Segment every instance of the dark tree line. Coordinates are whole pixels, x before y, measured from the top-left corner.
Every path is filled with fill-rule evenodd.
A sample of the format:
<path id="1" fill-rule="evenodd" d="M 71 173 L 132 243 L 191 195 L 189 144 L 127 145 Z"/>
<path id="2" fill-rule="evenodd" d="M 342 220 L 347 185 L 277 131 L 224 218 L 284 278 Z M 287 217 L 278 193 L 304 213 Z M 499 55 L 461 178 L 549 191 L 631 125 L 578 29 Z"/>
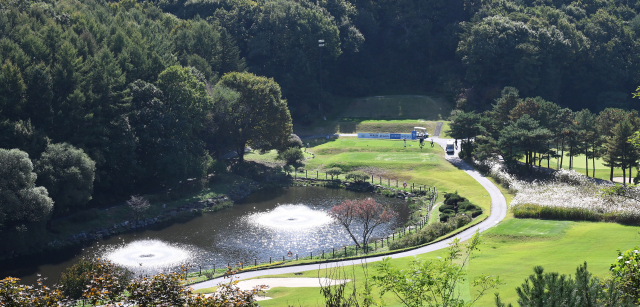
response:
<path id="1" fill-rule="evenodd" d="M 7 227 L 15 224 L 42 221 L 71 212 L 91 201 L 97 204 L 121 201 L 130 195 L 170 187 L 184 179 L 204 177 L 220 154 L 250 146 L 265 150 L 286 148 L 291 132 L 291 117 L 279 85 L 272 79 L 244 72 L 245 63 L 233 38 L 218 23 L 196 18 L 189 20 L 180 19 L 148 3 L 87 1 L 80 3 L 62 0 L 42 2 L 0 1 L 0 149 L 0 168 L 5 174 L 0 185 L 0 225 Z M 261 132 L 251 134 L 252 129 Z"/>

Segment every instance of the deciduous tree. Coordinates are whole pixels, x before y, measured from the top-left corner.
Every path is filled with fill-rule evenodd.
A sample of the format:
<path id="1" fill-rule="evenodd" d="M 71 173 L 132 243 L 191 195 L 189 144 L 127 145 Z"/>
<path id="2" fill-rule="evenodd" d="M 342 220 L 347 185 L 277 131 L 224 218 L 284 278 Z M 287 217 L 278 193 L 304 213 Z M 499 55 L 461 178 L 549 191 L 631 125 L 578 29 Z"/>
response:
<path id="1" fill-rule="evenodd" d="M 229 133 L 230 140 L 239 157 L 240 162 L 244 161 L 245 148 L 249 146 L 260 149 L 262 151 L 285 148 L 292 132 L 292 126 L 291 117 L 286 102 L 281 96 L 280 86 L 272 79 L 258 76 L 248 73 L 233 72 L 224 75 L 217 85 L 229 88 L 240 94 L 237 100 L 225 100 L 218 102 L 227 104 L 219 107 L 218 111 L 224 113 L 225 128 Z"/>
<path id="2" fill-rule="evenodd" d="M 345 200 L 339 205 L 334 206 L 328 214 L 339 224 L 343 226 L 357 246 L 361 248 L 367 245 L 369 238 L 377 227 L 392 220 L 398 214 L 378 203 L 373 198 L 369 198 L 362 200 Z M 361 235 L 362 241 L 358 241 L 356 234 L 357 230 L 361 231 Z"/>
<path id="3" fill-rule="evenodd" d="M 6 226 L 7 222 L 11 223 L 44 221 L 49 218 L 53 208 L 53 201 L 48 195 L 46 188 L 40 186 L 36 187 L 36 181 L 37 175 L 33 171 L 33 165 L 27 153 L 16 149 L 8 150 L 0 148 L 0 226 Z"/>
<path id="4" fill-rule="evenodd" d="M 35 169 L 38 176 L 37 183 L 45 187 L 49 193 L 54 202 L 53 215 L 57 216 L 66 212 L 72 209 L 84 206 L 88 201 L 92 199 L 93 186 L 95 175 L 95 162 L 81 149 L 76 148 L 68 143 L 63 143 L 59 144 L 50 144 L 35 163 Z"/>

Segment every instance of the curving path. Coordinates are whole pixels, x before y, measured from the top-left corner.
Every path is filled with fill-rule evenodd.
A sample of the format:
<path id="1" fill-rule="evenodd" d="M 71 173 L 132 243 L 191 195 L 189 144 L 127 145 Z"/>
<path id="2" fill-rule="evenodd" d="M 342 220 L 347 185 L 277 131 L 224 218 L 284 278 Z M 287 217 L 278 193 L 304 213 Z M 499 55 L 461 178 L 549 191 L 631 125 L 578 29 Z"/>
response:
<path id="1" fill-rule="evenodd" d="M 482 222 L 454 236 L 462 241 L 470 239 L 477 230 L 482 232 L 492 227 L 505 218 L 507 210 L 507 205 L 506 200 L 498 188 L 493 183 L 478 172 L 465 162 L 458 158 L 458 149 L 453 156 L 445 153 L 445 158 L 451 163 L 464 171 L 480 183 L 488 192 L 491 198 L 491 215 Z M 269 269 L 258 271 L 239 273 L 235 277 L 239 279 L 243 279 L 269 275 L 292 273 L 304 271 L 317 270 L 320 266 L 317 264 L 303 265 Z M 390 255 L 372 257 L 364 258 L 367 263 L 381 260 L 385 257 L 398 258 L 417 255 L 447 248 L 449 243 L 454 239 L 451 238 L 416 249 Z M 221 282 L 225 281 L 223 277 L 219 277 L 211 280 L 191 285 L 192 288 L 197 289 L 206 288 L 216 286 Z M 359 259 L 322 264 L 323 267 L 329 268 L 361 264 L 363 262 Z M 444 148 L 448 139 L 441 139 L 434 136 L 433 141 Z M 430 142 L 425 141 L 428 147 Z"/>

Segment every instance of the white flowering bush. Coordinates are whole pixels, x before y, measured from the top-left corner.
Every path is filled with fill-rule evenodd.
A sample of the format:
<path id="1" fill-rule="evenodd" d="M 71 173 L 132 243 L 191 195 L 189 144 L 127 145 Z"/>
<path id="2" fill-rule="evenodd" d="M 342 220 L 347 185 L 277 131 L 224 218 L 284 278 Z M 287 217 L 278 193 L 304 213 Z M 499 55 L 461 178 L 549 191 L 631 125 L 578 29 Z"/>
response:
<path id="1" fill-rule="evenodd" d="M 508 173 L 500 163 L 490 162 L 488 167 L 492 176 L 510 188 L 516 195 L 510 205 L 516 217 L 527 218 L 555 218 L 577 220 L 609 221 L 636 224 L 640 223 L 640 188 L 633 186 L 625 187 L 613 185 L 607 182 L 597 181 L 574 171 L 562 169 L 554 173 L 552 179 L 541 181 L 526 182 L 518 179 Z"/>

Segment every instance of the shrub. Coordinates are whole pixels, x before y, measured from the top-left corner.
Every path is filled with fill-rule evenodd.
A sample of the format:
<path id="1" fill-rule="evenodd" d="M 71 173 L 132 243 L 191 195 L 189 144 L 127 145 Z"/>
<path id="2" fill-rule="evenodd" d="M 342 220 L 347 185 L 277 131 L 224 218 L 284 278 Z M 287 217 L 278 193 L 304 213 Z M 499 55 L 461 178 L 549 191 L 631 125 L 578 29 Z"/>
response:
<path id="1" fill-rule="evenodd" d="M 391 190 L 386 190 L 386 189 L 382 191 L 382 194 L 387 197 L 394 197 L 396 196 L 396 192 Z"/>
<path id="2" fill-rule="evenodd" d="M 516 292 L 518 296 L 517 302 L 519 306 L 525 307 L 548 306 L 565 306 L 569 307 L 596 306 L 616 306 L 620 307 L 627 306 L 635 306 L 626 294 L 620 283 L 614 279 L 607 282 L 602 281 L 587 271 L 587 262 L 580 266 L 576 269 L 575 280 L 571 276 L 561 275 L 555 272 L 549 273 L 544 273 L 543 267 L 539 266 L 534 267 L 534 274 L 530 275 L 520 287 L 516 288 Z M 495 301 L 497 307 L 511 307 L 511 304 L 506 305 L 502 302 L 497 292 Z"/>
<path id="3" fill-rule="evenodd" d="M 326 170 L 325 171 L 329 176 L 330 174 L 332 181 L 334 178 L 334 176 L 338 176 L 343 173 L 342 169 L 338 167 L 333 167 Z"/>
<path id="4" fill-rule="evenodd" d="M 443 205 L 439 207 L 440 215 L 440 221 L 445 222 L 451 217 L 455 216 L 459 213 L 463 213 L 472 217 L 478 216 L 482 214 L 482 209 L 476 205 L 473 204 L 466 199 L 460 196 L 457 192 L 451 193 L 445 193 L 445 200 Z"/>
<path id="5" fill-rule="evenodd" d="M 400 249 L 424 244 L 432 241 L 446 234 L 471 222 L 471 216 L 463 215 L 452 216 L 447 222 L 435 222 L 426 226 L 424 228 L 413 234 L 408 235 L 398 240 L 391 242 L 389 245 L 390 250 Z"/>
<path id="6" fill-rule="evenodd" d="M 291 134 L 290 138 L 289 138 L 287 147 L 292 148 L 302 148 L 304 145 L 301 139 L 295 134 Z"/>
<path id="7" fill-rule="evenodd" d="M 615 262 L 611 266 L 610 270 L 613 276 L 613 280 L 619 283 L 622 291 L 626 296 L 637 302 L 640 297 L 640 248 L 636 246 L 635 248 L 623 252 L 618 250 L 618 256 Z"/>
<path id="8" fill-rule="evenodd" d="M 283 171 L 288 174 L 289 174 L 295 171 L 295 168 L 291 165 L 286 165 L 283 167 Z"/>
<path id="9" fill-rule="evenodd" d="M 605 215 L 583 208 L 576 208 L 544 206 L 533 204 L 520 203 L 511 207 L 515 218 L 526 218 L 549 219 L 574 220 L 577 221 L 600 221 L 604 219 Z M 617 219 L 617 214 L 615 216 L 607 215 Z"/>
<path id="10" fill-rule="evenodd" d="M 349 173 L 344 177 L 348 180 L 352 180 L 351 179 L 355 182 L 357 182 L 361 183 L 367 181 L 370 177 L 368 174 L 362 171 L 354 171 Z"/>
<path id="11" fill-rule="evenodd" d="M 289 165 L 296 164 L 300 163 L 304 158 L 304 154 L 300 148 L 292 147 L 278 153 L 277 160 L 285 161 L 285 163 Z"/>

